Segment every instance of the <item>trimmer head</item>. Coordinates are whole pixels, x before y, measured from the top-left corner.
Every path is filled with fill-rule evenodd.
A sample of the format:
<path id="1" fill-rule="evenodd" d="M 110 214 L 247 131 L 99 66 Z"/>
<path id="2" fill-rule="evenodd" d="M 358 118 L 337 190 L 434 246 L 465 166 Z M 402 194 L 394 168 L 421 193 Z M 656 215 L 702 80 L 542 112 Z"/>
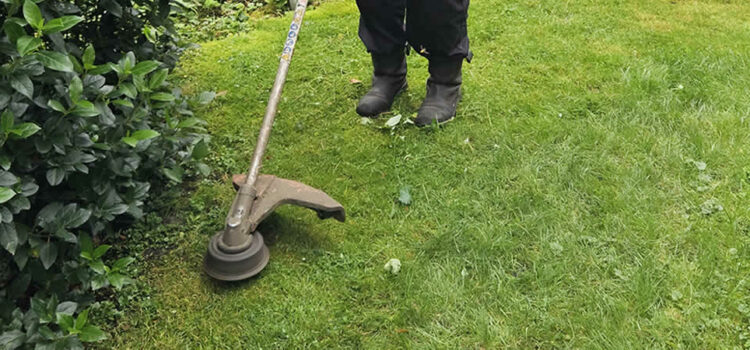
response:
<path id="1" fill-rule="evenodd" d="M 345 221 L 345 211 L 342 205 L 323 192 L 319 190 L 298 182 L 280 178 L 270 175 L 260 175 L 256 183 L 256 195 L 251 211 L 247 216 L 248 222 L 242 223 L 253 233 L 249 239 L 249 244 L 245 244 L 242 249 L 228 249 L 222 241 L 223 231 L 214 235 L 210 241 L 204 267 L 207 274 L 216 279 L 226 281 L 235 281 L 245 279 L 256 275 L 267 265 L 269 258 L 269 250 L 265 245 L 262 235 L 256 231 L 258 225 L 277 208 L 285 203 L 313 209 L 321 219 L 334 218 L 341 222 Z M 233 180 L 235 188 L 239 190 L 245 182 L 245 175 L 234 175 Z"/>
<path id="2" fill-rule="evenodd" d="M 253 233 L 251 243 L 248 249 L 235 253 L 229 253 L 225 252 L 220 248 L 218 243 L 223 232 L 220 232 L 213 236 L 208 247 L 208 252 L 205 258 L 204 269 L 209 276 L 218 280 L 225 281 L 236 281 L 245 279 L 256 275 L 262 271 L 268 263 L 270 257 L 269 250 L 265 244 L 262 235 L 257 231 Z"/>

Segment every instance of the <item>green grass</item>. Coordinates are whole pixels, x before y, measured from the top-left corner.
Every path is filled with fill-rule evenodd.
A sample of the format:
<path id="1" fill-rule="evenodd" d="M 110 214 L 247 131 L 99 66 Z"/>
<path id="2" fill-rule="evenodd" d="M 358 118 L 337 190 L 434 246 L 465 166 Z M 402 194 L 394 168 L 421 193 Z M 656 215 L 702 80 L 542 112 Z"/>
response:
<path id="1" fill-rule="evenodd" d="M 218 284 L 201 273 L 202 260 L 209 236 L 220 229 L 233 197 L 228 174 L 243 172 L 251 155 L 289 17 L 260 21 L 256 30 L 241 36 L 204 44 L 200 50 L 189 53 L 182 63 L 186 91 L 228 91 L 203 112 L 213 137 L 213 177 L 200 183 L 174 211 L 186 231 L 183 242 L 138 278 L 153 287 L 156 310 L 132 310 L 113 332 L 113 348 L 289 348 L 449 349 L 468 348 L 581 348 L 604 349 L 661 348 L 724 349 L 750 347 L 750 261 L 750 148 L 750 4 L 743 1 L 474 0 L 470 12 L 470 34 L 476 59 L 465 68 L 464 96 L 456 121 L 438 130 L 401 126 L 392 131 L 361 124 L 353 109 L 369 81 L 369 60 L 356 35 L 358 13 L 353 1 L 330 1 L 307 14 L 263 170 L 326 190 L 348 208 L 348 222 L 320 221 L 306 209 L 285 207 L 261 227 L 270 244 L 272 262 L 258 278 L 238 284 Z M 427 61 L 413 54 L 409 59 L 411 89 L 397 100 L 395 112 L 412 117 L 424 95 Z M 408 208 L 396 202 L 401 187 L 410 185 L 413 202 Z M 389 275 L 382 268 L 391 257 L 402 260 L 401 274 Z"/>

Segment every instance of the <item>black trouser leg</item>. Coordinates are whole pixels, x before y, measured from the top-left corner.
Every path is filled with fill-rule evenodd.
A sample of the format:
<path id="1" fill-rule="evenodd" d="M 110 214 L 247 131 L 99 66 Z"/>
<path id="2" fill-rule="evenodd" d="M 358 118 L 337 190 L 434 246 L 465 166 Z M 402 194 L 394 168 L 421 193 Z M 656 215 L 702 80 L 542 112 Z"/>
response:
<path id="1" fill-rule="evenodd" d="M 467 34 L 467 24 L 469 0 L 409 0 L 407 6 L 406 32 L 409 43 L 416 51 L 428 58 L 437 57 L 450 57 L 459 56 L 463 58 L 470 58 L 469 41 Z"/>
<path id="2" fill-rule="evenodd" d="M 458 56 L 470 59 L 469 42 L 467 34 L 467 24 L 469 0 L 356 0 L 360 13 L 359 36 L 370 53 L 385 54 L 390 53 L 405 46 L 407 40 L 416 51 L 427 57 L 445 57 Z M 404 19 L 406 15 L 406 24 L 404 27 Z"/>
<path id="3" fill-rule="evenodd" d="M 406 36 L 404 22 L 406 7 L 406 0 L 356 0 L 361 13 L 359 35 L 372 57 L 373 67 L 372 87 L 360 100 L 356 110 L 359 115 L 367 117 L 375 117 L 389 110 L 397 94 L 406 87 L 406 75 L 407 71 L 405 55 Z"/>
<path id="4" fill-rule="evenodd" d="M 407 37 L 410 44 L 421 54 L 429 59 L 429 67 L 430 77 L 427 82 L 427 93 L 414 122 L 418 126 L 444 123 L 454 118 L 461 95 L 462 73 L 463 59 L 471 60 L 471 55 L 467 33 L 467 24 L 469 0 L 409 0 L 407 7 Z"/>
<path id="5" fill-rule="evenodd" d="M 360 13 L 359 35 L 368 52 L 381 55 L 393 53 L 397 49 L 404 49 L 406 44 L 406 35 L 404 22 L 406 9 L 406 0 L 356 0 Z"/>

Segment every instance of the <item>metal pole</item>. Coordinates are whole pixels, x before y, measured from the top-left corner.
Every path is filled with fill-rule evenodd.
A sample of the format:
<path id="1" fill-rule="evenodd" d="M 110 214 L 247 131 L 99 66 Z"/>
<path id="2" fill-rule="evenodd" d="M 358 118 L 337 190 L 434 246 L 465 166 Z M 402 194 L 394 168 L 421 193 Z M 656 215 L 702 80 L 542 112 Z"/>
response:
<path id="1" fill-rule="evenodd" d="M 248 233 L 249 227 L 247 218 L 252 209 L 253 202 L 256 196 L 256 190 L 255 185 L 262 165 L 262 161 L 268 142 L 282 92 L 289 68 L 294 49 L 306 10 L 308 0 L 298 0 L 295 12 L 282 53 L 278 70 L 263 120 L 250 167 L 248 171 L 245 184 L 240 187 L 226 220 L 226 228 L 218 246 L 226 252 L 231 253 L 244 250 L 250 245 L 251 237 Z"/>

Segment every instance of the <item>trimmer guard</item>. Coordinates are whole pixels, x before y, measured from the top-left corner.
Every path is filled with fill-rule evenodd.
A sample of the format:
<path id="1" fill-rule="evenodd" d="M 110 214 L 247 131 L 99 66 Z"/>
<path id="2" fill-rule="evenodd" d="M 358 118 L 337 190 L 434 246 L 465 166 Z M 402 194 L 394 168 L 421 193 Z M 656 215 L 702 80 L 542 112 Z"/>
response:
<path id="1" fill-rule="evenodd" d="M 272 175 L 259 175 L 256 185 L 257 194 L 249 218 L 251 232 L 255 231 L 258 225 L 277 208 L 284 204 L 289 204 L 308 208 L 316 211 L 320 219 L 334 218 L 341 222 L 345 222 L 345 210 L 341 204 L 322 191 L 299 182 L 276 177 Z M 246 174 L 233 175 L 233 183 L 236 190 L 245 182 Z"/>

